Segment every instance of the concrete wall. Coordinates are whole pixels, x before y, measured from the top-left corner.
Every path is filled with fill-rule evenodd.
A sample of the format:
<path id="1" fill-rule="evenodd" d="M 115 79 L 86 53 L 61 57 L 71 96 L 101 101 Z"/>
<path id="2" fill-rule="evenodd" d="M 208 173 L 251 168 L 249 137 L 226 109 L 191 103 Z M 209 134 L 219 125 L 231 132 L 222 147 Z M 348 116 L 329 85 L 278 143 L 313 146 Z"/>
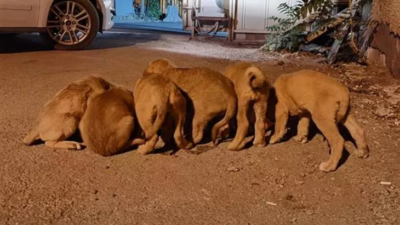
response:
<path id="1" fill-rule="evenodd" d="M 392 73 L 395 78 L 400 78 L 400 12 L 400 0 L 373 0 L 371 19 L 381 22 L 375 34 L 369 50 L 368 49 L 367 55 L 369 63 L 374 64 L 382 65 L 386 67 Z"/>

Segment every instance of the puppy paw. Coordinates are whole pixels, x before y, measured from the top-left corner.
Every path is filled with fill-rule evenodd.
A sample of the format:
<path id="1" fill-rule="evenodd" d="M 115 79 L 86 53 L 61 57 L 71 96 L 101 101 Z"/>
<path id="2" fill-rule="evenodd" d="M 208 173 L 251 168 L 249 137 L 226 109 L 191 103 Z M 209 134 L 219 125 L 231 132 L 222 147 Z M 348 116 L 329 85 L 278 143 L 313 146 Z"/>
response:
<path id="1" fill-rule="evenodd" d="M 294 139 L 296 142 L 304 144 L 308 142 L 308 138 L 303 136 L 295 136 Z"/>
<path id="2" fill-rule="evenodd" d="M 273 135 L 270 140 L 269 143 L 272 144 L 278 143 L 281 139 L 278 135 Z"/>
<path id="3" fill-rule="evenodd" d="M 331 163 L 327 162 L 324 162 L 320 164 L 319 169 L 324 172 L 331 172 L 336 170 L 336 166 Z"/>
<path id="4" fill-rule="evenodd" d="M 81 150 L 82 148 L 81 144 L 79 143 L 74 144 L 76 145 L 76 149 L 75 147 L 76 150 Z"/>
<path id="5" fill-rule="evenodd" d="M 362 149 L 357 149 L 354 151 L 354 155 L 358 158 L 362 158 L 364 159 L 368 157 L 369 155 L 368 150 Z"/>
<path id="6" fill-rule="evenodd" d="M 146 155 L 152 152 L 152 149 L 148 149 L 147 146 L 143 145 L 140 145 L 137 150 L 139 154 L 144 155 Z"/>
<path id="7" fill-rule="evenodd" d="M 232 142 L 228 145 L 228 150 L 233 151 L 238 151 L 244 148 L 244 144 L 241 144 L 237 145 L 236 143 Z"/>
<path id="8" fill-rule="evenodd" d="M 195 145 L 191 142 L 186 141 L 186 142 L 179 145 L 180 148 L 182 149 L 189 150 L 187 149 L 192 149 L 194 146 Z"/>
<path id="9" fill-rule="evenodd" d="M 254 141 L 253 144 L 255 147 L 265 147 L 266 146 L 266 142 L 264 141 Z"/>
<path id="10" fill-rule="evenodd" d="M 81 144 L 77 143 L 68 143 L 67 149 L 70 150 L 81 150 L 82 148 Z"/>
<path id="11" fill-rule="evenodd" d="M 217 140 L 213 140 L 212 143 L 213 147 L 216 147 L 219 143 L 219 139 L 215 139 Z"/>

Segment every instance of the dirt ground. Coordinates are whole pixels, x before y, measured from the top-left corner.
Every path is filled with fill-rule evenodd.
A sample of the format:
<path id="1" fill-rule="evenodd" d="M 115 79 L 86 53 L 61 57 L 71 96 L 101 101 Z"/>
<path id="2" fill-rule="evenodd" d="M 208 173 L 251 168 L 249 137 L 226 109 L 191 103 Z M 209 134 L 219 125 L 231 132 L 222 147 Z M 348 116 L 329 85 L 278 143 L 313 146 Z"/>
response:
<path id="1" fill-rule="evenodd" d="M 186 36 L 123 33 L 101 35 L 88 50 L 73 52 L 49 51 L 35 35 L 24 35 L 13 40 L 1 40 L 0 59 L 0 224 L 305 224 L 400 224 L 400 113 L 400 90 L 399 81 L 393 79 L 382 69 L 349 64 L 345 64 L 334 67 L 319 63 L 318 57 L 301 54 L 267 54 L 252 48 L 236 46 L 230 47 L 219 41 L 188 41 Z M 96 155 L 86 150 L 80 151 L 55 150 L 46 148 L 42 145 L 27 147 L 20 141 L 32 126 L 40 108 L 59 90 L 71 82 L 92 73 L 98 74 L 111 81 L 133 89 L 135 82 L 141 75 L 147 63 L 158 58 L 167 58 L 184 67 L 204 66 L 221 71 L 233 60 L 250 60 L 256 62 L 273 82 L 280 74 L 306 68 L 321 70 L 343 82 L 351 89 L 352 103 L 358 119 L 366 131 L 370 150 L 370 157 L 363 160 L 351 156 L 355 146 L 347 140 L 343 163 L 336 172 L 326 173 L 318 171 L 318 165 L 329 158 L 329 147 L 320 134 L 314 135 L 309 143 L 302 145 L 290 139 L 282 143 L 262 148 L 251 147 L 239 152 L 228 151 L 226 142 L 201 154 L 178 151 L 175 155 L 157 154 L 142 156 L 133 151 L 107 158 Z"/>

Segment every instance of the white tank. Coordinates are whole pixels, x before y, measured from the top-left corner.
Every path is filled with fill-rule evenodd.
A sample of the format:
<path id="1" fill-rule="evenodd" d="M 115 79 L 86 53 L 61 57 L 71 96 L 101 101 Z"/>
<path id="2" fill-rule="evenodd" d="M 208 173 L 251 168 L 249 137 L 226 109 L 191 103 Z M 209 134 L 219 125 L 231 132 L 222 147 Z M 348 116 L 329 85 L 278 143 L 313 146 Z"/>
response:
<path id="1" fill-rule="evenodd" d="M 197 16 L 210 17 L 225 17 L 224 5 L 226 6 L 225 1 L 227 0 L 201 0 L 201 4 L 200 11 L 197 15 Z"/>

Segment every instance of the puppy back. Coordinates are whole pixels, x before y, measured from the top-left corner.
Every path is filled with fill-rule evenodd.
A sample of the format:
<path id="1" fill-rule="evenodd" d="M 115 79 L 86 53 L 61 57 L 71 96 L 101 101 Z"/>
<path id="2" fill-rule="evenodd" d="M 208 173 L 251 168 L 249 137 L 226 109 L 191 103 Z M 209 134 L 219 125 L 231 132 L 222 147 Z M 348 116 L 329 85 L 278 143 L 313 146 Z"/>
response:
<path id="1" fill-rule="evenodd" d="M 311 70 L 301 70 L 293 73 L 281 75 L 276 81 L 274 85 L 278 99 L 286 99 L 287 102 L 292 102 L 303 108 L 313 111 L 320 107 L 322 105 L 338 105 L 339 114 L 344 114 L 349 106 L 349 101 L 350 97 L 348 89 L 340 82 L 331 77 L 317 71 Z"/>
<path id="2" fill-rule="evenodd" d="M 101 155 L 106 156 L 112 155 L 118 153 L 124 145 L 129 139 L 134 126 L 133 107 L 133 96 L 128 92 L 117 88 L 113 88 L 99 95 L 92 99 L 88 107 L 87 111 L 82 119 L 80 127 L 83 140 L 86 145 L 94 152 Z"/>
<path id="3" fill-rule="evenodd" d="M 151 74 L 161 74 L 169 70 L 177 67 L 174 63 L 166 59 L 159 59 L 157 60 L 151 61 L 147 66 L 144 72 L 144 76 Z"/>
<path id="4" fill-rule="evenodd" d="M 66 114 L 71 115 L 79 119 L 82 117 L 86 109 L 88 100 L 91 95 L 101 93 L 111 88 L 110 87 L 114 85 L 100 77 L 92 76 L 87 76 L 87 77 L 71 83 L 61 90 L 48 102 L 44 105 L 41 111 L 41 117 L 47 117 L 55 114 L 60 115 Z"/>

